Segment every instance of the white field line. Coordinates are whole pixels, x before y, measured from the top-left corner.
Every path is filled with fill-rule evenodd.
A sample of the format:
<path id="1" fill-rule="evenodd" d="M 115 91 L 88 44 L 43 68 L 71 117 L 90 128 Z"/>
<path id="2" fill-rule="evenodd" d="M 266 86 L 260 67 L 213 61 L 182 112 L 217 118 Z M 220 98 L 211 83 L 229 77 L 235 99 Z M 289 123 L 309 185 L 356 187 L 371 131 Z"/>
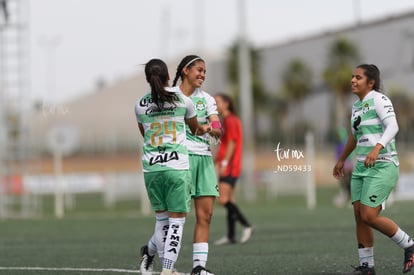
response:
<path id="1" fill-rule="evenodd" d="M 130 273 L 141 273 L 140 271 L 136 270 L 125 269 L 113 268 L 81 268 L 59 267 L 1 267 L 0 265 L 0 270 L 17 270 L 38 271 L 63 271 L 84 272 L 109 272 Z M 190 275 L 190 273 L 178 273 L 180 275 Z"/>
<path id="2" fill-rule="evenodd" d="M 56 267 L 5 267 L 0 267 L 0 270 L 14 270 L 41 271 L 71 271 L 80 272 L 78 271 L 85 272 L 111 272 L 130 273 L 140 273 L 140 271 L 136 270 L 121 269 L 113 268 L 82 268 Z"/>

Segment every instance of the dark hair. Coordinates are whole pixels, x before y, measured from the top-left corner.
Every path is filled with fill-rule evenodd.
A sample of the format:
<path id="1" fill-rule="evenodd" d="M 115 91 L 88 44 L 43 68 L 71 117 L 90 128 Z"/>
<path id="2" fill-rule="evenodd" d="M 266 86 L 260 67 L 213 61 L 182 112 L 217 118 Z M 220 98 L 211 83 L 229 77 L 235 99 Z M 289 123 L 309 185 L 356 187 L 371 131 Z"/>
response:
<path id="1" fill-rule="evenodd" d="M 165 62 L 159 59 L 152 59 L 145 64 L 145 73 L 146 79 L 149 84 L 151 88 L 151 95 L 153 101 L 161 111 L 163 108 L 164 102 L 168 102 L 173 104 L 176 98 L 174 94 L 169 92 L 165 90 L 165 87 L 168 86 L 169 76 L 167 65 L 166 66 Z"/>
<path id="2" fill-rule="evenodd" d="M 381 87 L 380 72 L 377 66 L 373 64 L 362 64 L 356 67 L 364 70 L 364 75 L 367 77 L 368 81 L 374 80 L 375 83 L 374 84 L 373 89 L 377 91 L 381 91 Z"/>
<path id="3" fill-rule="evenodd" d="M 194 65 L 194 64 L 196 61 L 200 61 L 204 62 L 204 60 L 200 57 L 196 55 L 186 55 L 181 61 L 177 67 L 177 69 L 175 77 L 173 81 L 173 86 L 176 86 L 178 79 L 183 77 L 182 72 L 185 67 L 189 68 Z"/>
<path id="4" fill-rule="evenodd" d="M 228 103 L 228 109 L 231 113 L 236 115 L 236 112 L 235 107 L 233 101 L 231 97 L 223 93 L 219 93 L 219 94 L 214 95 L 220 97 L 221 99 L 227 103 Z"/>

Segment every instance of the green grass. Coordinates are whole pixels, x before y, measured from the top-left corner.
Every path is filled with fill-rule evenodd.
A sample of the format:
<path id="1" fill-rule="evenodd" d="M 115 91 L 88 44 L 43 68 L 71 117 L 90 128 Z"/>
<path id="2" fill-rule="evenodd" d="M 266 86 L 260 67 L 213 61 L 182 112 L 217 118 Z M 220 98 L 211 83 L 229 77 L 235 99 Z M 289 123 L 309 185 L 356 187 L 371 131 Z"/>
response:
<path id="1" fill-rule="evenodd" d="M 268 199 L 261 192 L 257 203 L 247 203 L 239 199 L 240 207 L 257 229 L 248 244 L 239 245 L 215 246 L 211 244 L 207 267 L 217 275 L 238 274 L 339 274 L 350 269 L 350 265 L 357 265 L 357 254 L 352 209 L 347 207 L 340 209 L 333 207 L 331 201 L 336 189 L 330 188 L 318 189 L 318 204 L 315 210 L 308 210 L 303 197 L 290 196 Z M 12 219 L 0 221 L 0 267 L 110 268 L 129 269 L 137 269 L 139 247 L 147 242 L 153 230 L 154 218 L 139 215 L 139 202 L 118 204 L 114 209 L 103 209 L 101 199 L 95 196 L 82 196 L 77 199 L 77 207 L 67 211 L 63 219 L 54 219 L 51 197 L 43 202 L 43 216 L 35 219 Z M 403 255 L 403 251 L 385 236 L 376 233 L 375 259 L 377 275 L 401 274 Z M 407 232 L 414 234 L 414 221 L 412 217 L 413 202 L 398 202 L 388 208 L 384 214 L 392 218 Z M 191 212 L 186 222 L 182 248 L 176 267 L 180 272 L 191 272 L 192 236 L 195 214 Z M 211 227 L 211 242 L 220 237 L 225 233 L 225 211 L 220 206 L 216 206 Z M 0 274 L 95 274 L 87 271 L 5 270 L 0 270 Z M 121 274 L 114 272 L 100 272 L 100 274 Z M 159 263 L 156 270 L 160 270 Z"/>

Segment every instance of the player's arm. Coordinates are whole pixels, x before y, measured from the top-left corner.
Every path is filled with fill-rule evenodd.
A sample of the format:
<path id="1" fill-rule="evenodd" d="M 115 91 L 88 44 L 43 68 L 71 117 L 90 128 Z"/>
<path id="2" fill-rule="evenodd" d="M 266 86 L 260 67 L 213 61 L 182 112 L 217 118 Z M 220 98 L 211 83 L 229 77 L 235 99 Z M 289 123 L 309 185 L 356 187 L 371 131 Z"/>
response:
<path id="1" fill-rule="evenodd" d="M 220 161 L 219 166 L 220 175 L 224 175 L 226 172 L 230 161 L 235 151 L 236 144 L 234 140 L 230 140 L 227 144 L 226 150 L 225 151 L 224 158 Z"/>
<path id="2" fill-rule="evenodd" d="M 220 121 L 218 115 L 214 114 L 213 114 L 211 115 L 210 115 L 208 119 L 209 119 L 211 128 L 212 130 L 208 133 L 212 136 L 218 138 L 220 138 L 222 134 L 222 129 Z"/>
<path id="3" fill-rule="evenodd" d="M 226 151 L 225 149 L 225 154 L 223 160 L 221 161 L 222 163 L 225 162 L 227 164 L 231 159 L 235 151 L 236 144 L 234 140 L 230 140 L 227 144 Z"/>
<path id="4" fill-rule="evenodd" d="M 186 118 L 186 123 L 189 127 L 193 135 L 202 135 L 206 133 L 210 133 L 212 130 L 210 125 L 201 125 L 198 123 L 197 116 L 194 116 L 194 117 L 187 119 Z"/>
<path id="5" fill-rule="evenodd" d="M 144 128 L 142 124 L 143 123 L 138 123 L 138 126 L 141 134 L 144 138 L 144 132 L 145 134 Z"/>
<path id="6" fill-rule="evenodd" d="M 343 167 L 345 162 L 348 157 L 356 147 L 356 141 L 352 133 L 350 133 L 347 140 L 346 144 L 336 164 L 333 169 L 333 176 L 338 179 L 342 177 L 343 175 Z"/>
<path id="7" fill-rule="evenodd" d="M 368 167 L 374 166 L 380 151 L 382 149 L 393 139 L 394 139 L 399 130 L 399 127 L 397 122 L 395 113 L 391 101 L 386 97 L 382 97 L 381 100 L 376 101 L 375 104 L 376 104 L 375 108 L 379 117 L 382 121 L 384 129 L 383 134 L 378 142 L 368 154 L 364 162 L 365 166 Z"/>

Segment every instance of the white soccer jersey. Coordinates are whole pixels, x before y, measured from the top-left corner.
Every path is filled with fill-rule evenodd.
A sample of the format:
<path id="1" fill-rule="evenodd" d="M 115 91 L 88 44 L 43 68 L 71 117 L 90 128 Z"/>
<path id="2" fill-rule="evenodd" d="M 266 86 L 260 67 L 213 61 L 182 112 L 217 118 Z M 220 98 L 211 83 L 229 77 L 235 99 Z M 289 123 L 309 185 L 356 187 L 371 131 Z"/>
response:
<path id="1" fill-rule="evenodd" d="M 209 116 L 218 114 L 216 102 L 212 96 L 205 92 L 200 89 L 196 89 L 190 97 L 195 107 L 198 121 L 200 125 L 209 124 L 208 118 Z M 187 137 L 186 144 L 190 154 L 203 155 L 207 155 L 211 156 L 210 142 L 211 136 L 207 133 L 201 136 L 197 135 L 193 135 L 189 129 L 187 129 Z M 177 91 L 182 93 L 178 86 L 173 88 Z"/>
<path id="2" fill-rule="evenodd" d="M 143 171 L 147 172 L 171 170 L 185 170 L 189 169 L 189 165 L 188 150 L 184 143 L 186 139 L 186 129 L 188 128 L 185 123 L 185 119 L 191 118 L 196 116 L 194 106 L 189 98 L 180 93 L 176 93 L 177 99 L 174 104 L 165 103 L 163 110 L 159 110 L 155 103 L 153 103 L 151 93 L 148 93 L 135 103 L 135 111 L 137 122 L 142 124 L 144 129 L 144 140 L 142 156 Z"/>
<path id="3" fill-rule="evenodd" d="M 383 122 L 385 119 L 395 115 L 392 103 L 388 97 L 383 94 L 373 90 L 365 96 L 363 100 L 358 100 L 353 104 L 351 122 L 352 132 L 356 141 L 356 157 L 357 161 L 364 161 L 367 155 L 379 141 L 384 133 L 384 129 Z M 377 161 L 393 162 L 397 165 L 399 165 L 395 143 L 395 139 L 394 138 L 387 144 L 384 147 L 379 153 Z"/>

